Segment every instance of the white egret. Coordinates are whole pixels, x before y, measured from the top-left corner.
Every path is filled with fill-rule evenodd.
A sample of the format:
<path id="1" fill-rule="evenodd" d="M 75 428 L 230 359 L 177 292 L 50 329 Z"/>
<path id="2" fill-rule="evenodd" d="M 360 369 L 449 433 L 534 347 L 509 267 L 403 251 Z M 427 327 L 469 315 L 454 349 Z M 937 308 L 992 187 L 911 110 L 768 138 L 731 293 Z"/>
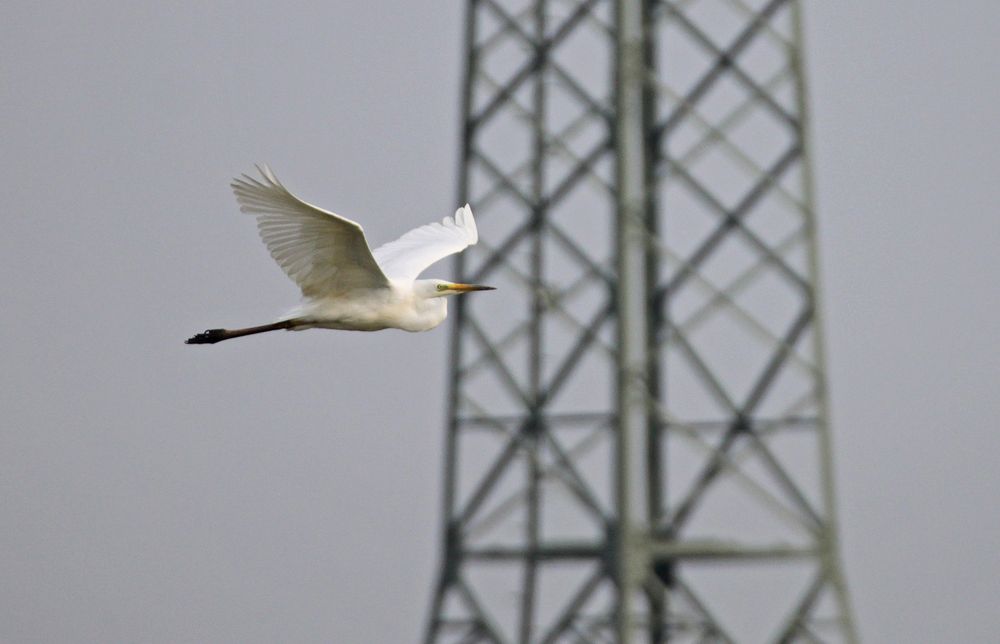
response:
<path id="1" fill-rule="evenodd" d="M 439 325 L 447 316 L 447 296 L 475 291 L 494 290 L 487 286 L 451 282 L 438 279 L 416 279 L 426 268 L 445 257 L 460 252 L 478 241 L 477 227 L 469 204 L 456 211 L 455 216 L 411 230 L 398 239 L 372 251 L 358 223 L 302 201 L 285 188 L 267 165 L 260 167 L 261 181 L 244 174 L 231 184 L 242 211 L 256 215 L 260 235 L 272 256 L 288 276 L 301 288 L 303 303 L 274 323 L 238 329 L 209 329 L 186 340 L 187 344 L 212 344 L 223 340 L 276 330 L 301 330 L 315 328 L 368 331 L 396 328 L 412 332 L 427 331 Z"/>

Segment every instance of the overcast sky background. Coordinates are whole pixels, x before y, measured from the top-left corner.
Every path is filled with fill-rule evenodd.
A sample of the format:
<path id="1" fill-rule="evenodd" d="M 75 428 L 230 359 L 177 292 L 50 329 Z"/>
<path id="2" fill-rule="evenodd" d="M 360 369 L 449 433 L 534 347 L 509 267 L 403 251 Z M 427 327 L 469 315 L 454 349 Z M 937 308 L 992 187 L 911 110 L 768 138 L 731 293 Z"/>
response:
<path id="1" fill-rule="evenodd" d="M 251 220 L 238 213 L 227 182 L 256 161 L 267 161 L 304 197 L 361 220 L 376 243 L 454 210 L 462 13 L 453 2 L 315 3 L 64 3 L 7 2 L 0 25 L 0 193 L 4 228 L 0 243 L 0 642 L 409 642 L 422 630 L 437 564 L 447 333 L 277 334 L 207 348 L 183 346 L 182 339 L 204 327 L 263 323 L 296 302 L 297 290 L 267 256 Z M 850 1 L 807 5 L 807 38 L 837 481 L 844 561 L 861 632 L 868 642 L 980 642 L 1000 633 L 1000 474 L 998 309 L 1000 305 L 1000 109 L 1000 3 L 973 1 Z"/>

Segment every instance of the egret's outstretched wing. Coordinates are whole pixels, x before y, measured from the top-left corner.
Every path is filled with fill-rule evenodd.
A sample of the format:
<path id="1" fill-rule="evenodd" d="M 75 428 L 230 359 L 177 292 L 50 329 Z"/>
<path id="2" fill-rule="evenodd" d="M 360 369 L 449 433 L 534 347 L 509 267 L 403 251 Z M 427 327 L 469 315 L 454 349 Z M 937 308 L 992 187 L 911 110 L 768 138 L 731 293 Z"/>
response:
<path id="1" fill-rule="evenodd" d="M 259 181 L 246 175 L 234 180 L 231 185 L 242 211 L 256 216 L 261 237 L 273 257 L 281 267 L 299 286 L 306 297 L 318 297 L 359 288 L 388 287 L 388 280 L 374 259 L 361 226 L 355 222 L 302 201 L 288 191 L 267 166 L 257 166 L 263 178 Z"/>
<path id="2" fill-rule="evenodd" d="M 417 278 L 426 268 L 445 257 L 459 252 L 478 242 L 478 232 L 471 208 L 467 205 L 457 210 L 454 217 L 446 217 L 439 223 L 433 223 L 413 229 L 394 241 L 381 246 L 372 253 L 384 273 L 391 278 L 397 280 L 412 280 Z"/>

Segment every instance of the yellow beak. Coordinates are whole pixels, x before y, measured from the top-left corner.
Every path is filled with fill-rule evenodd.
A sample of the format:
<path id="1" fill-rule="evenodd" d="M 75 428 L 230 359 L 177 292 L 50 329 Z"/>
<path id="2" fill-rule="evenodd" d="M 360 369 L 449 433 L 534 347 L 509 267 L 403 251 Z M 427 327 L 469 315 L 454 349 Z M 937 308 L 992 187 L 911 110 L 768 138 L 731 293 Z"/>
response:
<path id="1" fill-rule="evenodd" d="M 483 285 L 469 284 L 455 283 L 450 285 L 450 289 L 462 293 L 476 291 L 480 291 L 495 290 L 495 287 L 492 287 Z"/>

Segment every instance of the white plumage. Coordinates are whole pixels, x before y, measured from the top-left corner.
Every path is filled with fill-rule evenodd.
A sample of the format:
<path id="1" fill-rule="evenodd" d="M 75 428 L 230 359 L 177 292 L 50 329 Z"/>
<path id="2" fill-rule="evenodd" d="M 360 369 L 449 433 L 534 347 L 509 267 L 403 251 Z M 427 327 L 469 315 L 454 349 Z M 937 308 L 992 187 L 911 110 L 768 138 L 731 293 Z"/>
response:
<path id="1" fill-rule="evenodd" d="M 399 238 L 372 251 L 358 223 L 303 201 L 287 190 L 267 166 L 258 167 L 261 180 L 245 175 L 233 181 L 232 188 L 243 212 L 255 215 L 261 237 L 273 258 L 302 291 L 303 303 L 286 316 L 271 324 L 234 330 L 211 329 L 186 340 L 191 344 L 205 344 L 250 334 L 280 329 L 298 330 L 315 327 L 337 329 L 373 331 L 388 328 L 422 331 L 437 327 L 447 316 L 445 296 L 479 290 L 493 290 L 485 286 L 416 278 L 431 265 L 478 242 L 478 232 L 472 211 L 468 204 L 456 211 L 455 216 L 411 230 Z"/>
<path id="2" fill-rule="evenodd" d="M 394 280 L 415 280 L 423 270 L 446 256 L 457 253 L 478 242 L 478 232 L 471 208 L 467 205 L 457 210 L 454 217 L 445 217 L 440 223 L 434 222 L 409 231 L 398 239 L 383 245 L 373 251 L 373 256 L 385 275 Z"/>

